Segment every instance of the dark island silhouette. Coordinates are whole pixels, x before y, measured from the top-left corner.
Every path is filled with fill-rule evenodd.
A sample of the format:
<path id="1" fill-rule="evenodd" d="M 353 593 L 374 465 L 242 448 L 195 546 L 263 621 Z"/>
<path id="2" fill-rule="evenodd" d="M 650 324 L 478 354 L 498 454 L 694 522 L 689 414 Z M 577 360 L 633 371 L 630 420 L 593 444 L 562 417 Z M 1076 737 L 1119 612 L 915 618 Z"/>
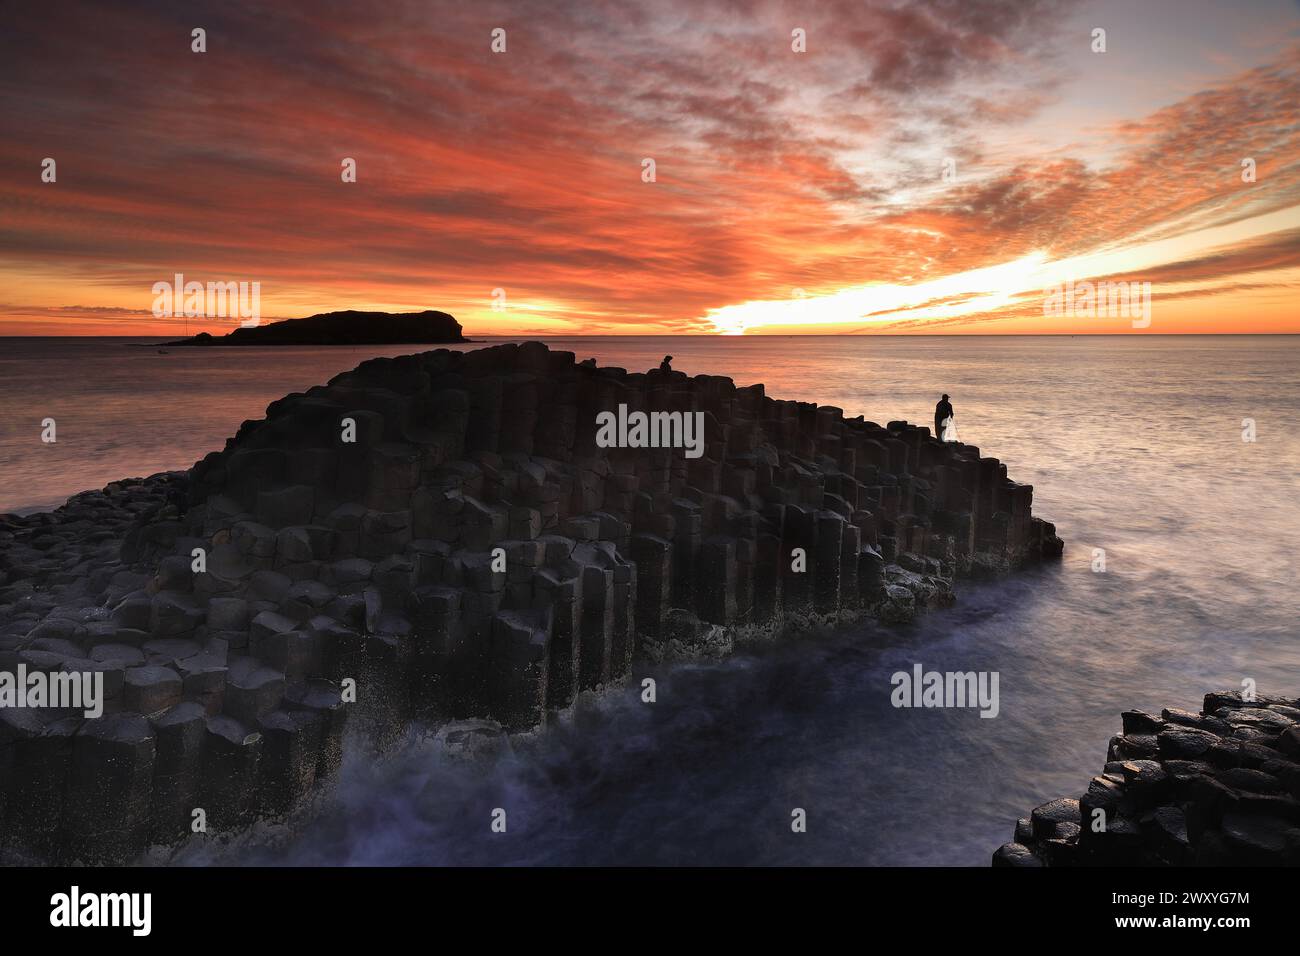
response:
<path id="1" fill-rule="evenodd" d="M 358 345 L 467 343 L 471 340 L 463 336 L 460 324 L 450 314 L 433 310 L 409 313 L 369 312 L 347 310 L 317 314 L 306 318 L 287 320 L 260 326 L 236 329 L 221 337 L 203 332 L 185 339 L 164 343 L 168 347 L 194 346 Z"/>

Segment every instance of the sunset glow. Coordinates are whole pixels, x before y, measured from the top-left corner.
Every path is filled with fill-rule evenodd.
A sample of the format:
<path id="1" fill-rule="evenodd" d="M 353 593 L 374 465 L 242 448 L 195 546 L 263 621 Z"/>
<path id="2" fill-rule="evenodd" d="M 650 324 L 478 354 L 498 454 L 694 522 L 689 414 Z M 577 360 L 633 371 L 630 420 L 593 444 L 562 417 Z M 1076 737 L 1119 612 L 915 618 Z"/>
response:
<path id="1" fill-rule="evenodd" d="M 726 5 L 612 3 L 595 19 L 568 5 L 488 3 L 442 8 L 398 0 L 379 16 L 345 6 L 315 14 L 234 4 L 113 9 L 68 3 L 14 8 L 0 40 L 0 288 L 0 335 L 171 335 L 183 321 L 150 314 L 151 285 L 180 271 L 202 281 L 259 281 L 267 321 L 338 309 L 451 311 L 472 335 L 896 333 L 1077 333 L 1138 331 L 1126 317 L 1044 316 L 1044 290 L 1058 281 L 1150 281 L 1152 332 L 1300 332 L 1300 9 L 1293 3 L 1058 3 L 1048 0 Z M 208 52 L 190 52 L 190 29 L 204 23 Z M 1107 28 L 1107 52 L 1090 50 L 1090 30 Z M 508 31 L 507 53 L 489 49 L 495 26 Z M 794 27 L 807 31 L 807 53 L 791 51 Z M 340 181 L 344 159 L 356 160 L 357 182 Z M 57 181 L 42 182 L 43 159 L 57 160 Z M 643 182 L 644 159 L 655 159 L 655 181 Z M 236 324 L 213 318 L 214 334 Z"/>

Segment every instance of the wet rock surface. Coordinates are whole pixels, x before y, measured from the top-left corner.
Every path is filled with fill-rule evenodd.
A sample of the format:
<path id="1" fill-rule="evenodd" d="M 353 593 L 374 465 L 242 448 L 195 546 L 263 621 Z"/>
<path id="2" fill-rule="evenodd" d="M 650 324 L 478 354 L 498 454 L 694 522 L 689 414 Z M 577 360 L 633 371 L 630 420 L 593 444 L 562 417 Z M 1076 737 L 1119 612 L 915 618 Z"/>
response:
<path id="1" fill-rule="evenodd" d="M 1008 480 L 1005 466 L 968 445 L 937 442 L 925 428 L 844 418 L 839 409 L 767 398 L 761 385 L 738 388 L 727 378 L 597 367 L 536 343 L 372 360 L 318 388 L 287 396 L 189 471 L 113 483 L 48 514 L 0 517 L 0 667 L 104 673 L 105 713 L 0 708 L 0 842 L 44 859 L 115 861 L 185 836 L 199 808 L 214 830 L 285 812 L 337 769 L 346 731 L 384 747 L 414 718 L 448 723 L 447 748 L 470 754 L 500 746 L 501 733 L 539 727 L 580 693 L 626 678 L 634 658 L 721 657 L 738 641 L 868 615 L 893 623 L 953 602 L 957 577 L 1000 573 L 1062 553 L 1053 525 L 1031 515 L 1032 487 Z M 622 405 L 636 411 L 703 415 L 699 458 L 673 447 L 600 447 L 595 418 Z M 1125 761 L 1177 753 L 1195 762 L 1213 749 L 1195 724 L 1149 726 Z M 1231 839 L 1271 847 L 1272 832 L 1233 817 Z M 1232 779 L 1260 799 L 1276 798 L 1265 778 Z M 1281 732 L 1263 720 L 1241 728 L 1258 739 Z M 1052 820 L 1052 838 L 1069 843 L 1068 820 Z"/>
<path id="2" fill-rule="evenodd" d="M 1111 739 L 1104 768 L 1078 799 L 1057 799 L 1033 810 L 1030 820 L 1017 823 L 1013 839 L 993 853 L 994 866 L 1235 866 L 1300 866 L 1300 737 L 1300 699 L 1264 697 L 1244 701 L 1238 693 L 1207 693 L 1201 714 L 1166 709 L 1158 716 L 1136 711 L 1123 713 L 1123 733 Z"/>

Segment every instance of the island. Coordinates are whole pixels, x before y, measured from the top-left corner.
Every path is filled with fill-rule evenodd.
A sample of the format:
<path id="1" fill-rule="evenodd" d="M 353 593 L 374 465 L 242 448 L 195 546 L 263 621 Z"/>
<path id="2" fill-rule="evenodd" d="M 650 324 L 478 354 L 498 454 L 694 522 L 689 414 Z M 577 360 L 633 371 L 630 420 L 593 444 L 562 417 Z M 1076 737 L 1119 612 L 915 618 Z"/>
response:
<path id="1" fill-rule="evenodd" d="M 406 313 L 371 312 L 345 310 L 318 314 L 306 318 L 286 320 L 265 325 L 238 328 L 221 337 L 202 332 L 185 339 L 162 343 L 166 347 L 199 346 L 267 346 L 449 344 L 467 343 L 471 340 L 463 336 L 461 326 L 451 314 L 434 310 Z"/>

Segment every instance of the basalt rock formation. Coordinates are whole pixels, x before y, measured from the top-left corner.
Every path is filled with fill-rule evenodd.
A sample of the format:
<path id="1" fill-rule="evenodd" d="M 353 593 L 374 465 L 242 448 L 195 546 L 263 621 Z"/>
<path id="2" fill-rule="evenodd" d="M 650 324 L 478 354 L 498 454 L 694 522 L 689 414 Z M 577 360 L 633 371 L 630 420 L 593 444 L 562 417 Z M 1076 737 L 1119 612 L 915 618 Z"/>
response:
<path id="1" fill-rule="evenodd" d="M 283 398 L 188 473 L 126 483 L 75 498 L 54 514 L 0 520 L 0 665 L 105 674 L 106 716 L 0 710 L 0 777 L 8 781 L 0 811 L 4 838 L 58 859 L 119 859 L 186 835 L 197 807 L 215 828 L 288 809 L 337 767 L 345 724 L 382 742 L 413 717 L 441 720 L 489 719 L 507 728 L 534 728 L 588 689 L 625 678 L 635 657 L 724 653 L 733 639 L 868 614 L 893 622 L 952 601 L 955 577 L 1004 571 L 1062 552 L 1053 526 L 1031 515 L 1032 487 L 1008 480 L 1005 466 L 968 445 L 940 443 L 919 426 L 846 419 L 840 409 L 767 398 L 762 385 L 739 388 L 728 378 L 602 368 L 531 343 L 372 360 L 318 388 Z M 673 447 L 601 447 L 595 420 L 622 405 L 636 411 L 699 415 L 704 428 L 698 458 Z"/>
<path id="2" fill-rule="evenodd" d="M 1082 797 L 1056 799 L 1033 810 L 1030 817 L 1017 822 L 1013 840 L 993 853 L 994 866 L 1169 866 L 1300 865 L 1300 699 L 1258 697 L 1245 702 L 1239 693 L 1207 693 L 1200 714 L 1165 708 L 1159 717 L 1135 710 L 1122 714 L 1123 733 L 1111 739 L 1103 774 L 1093 778 Z"/>
<path id="3" fill-rule="evenodd" d="M 462 334 L 462 327 L 450 314 L 433 310 L 411 313 L 364 312 L 350 310 L 318 314 L 300 319 L 285 320 L 265 325 L 238 328 L 222 336 L 200 333 L 189 338 L 163 344 L 170 346 L 271 346 L 407 344 L 444 344 L 470 342 Z"/>

